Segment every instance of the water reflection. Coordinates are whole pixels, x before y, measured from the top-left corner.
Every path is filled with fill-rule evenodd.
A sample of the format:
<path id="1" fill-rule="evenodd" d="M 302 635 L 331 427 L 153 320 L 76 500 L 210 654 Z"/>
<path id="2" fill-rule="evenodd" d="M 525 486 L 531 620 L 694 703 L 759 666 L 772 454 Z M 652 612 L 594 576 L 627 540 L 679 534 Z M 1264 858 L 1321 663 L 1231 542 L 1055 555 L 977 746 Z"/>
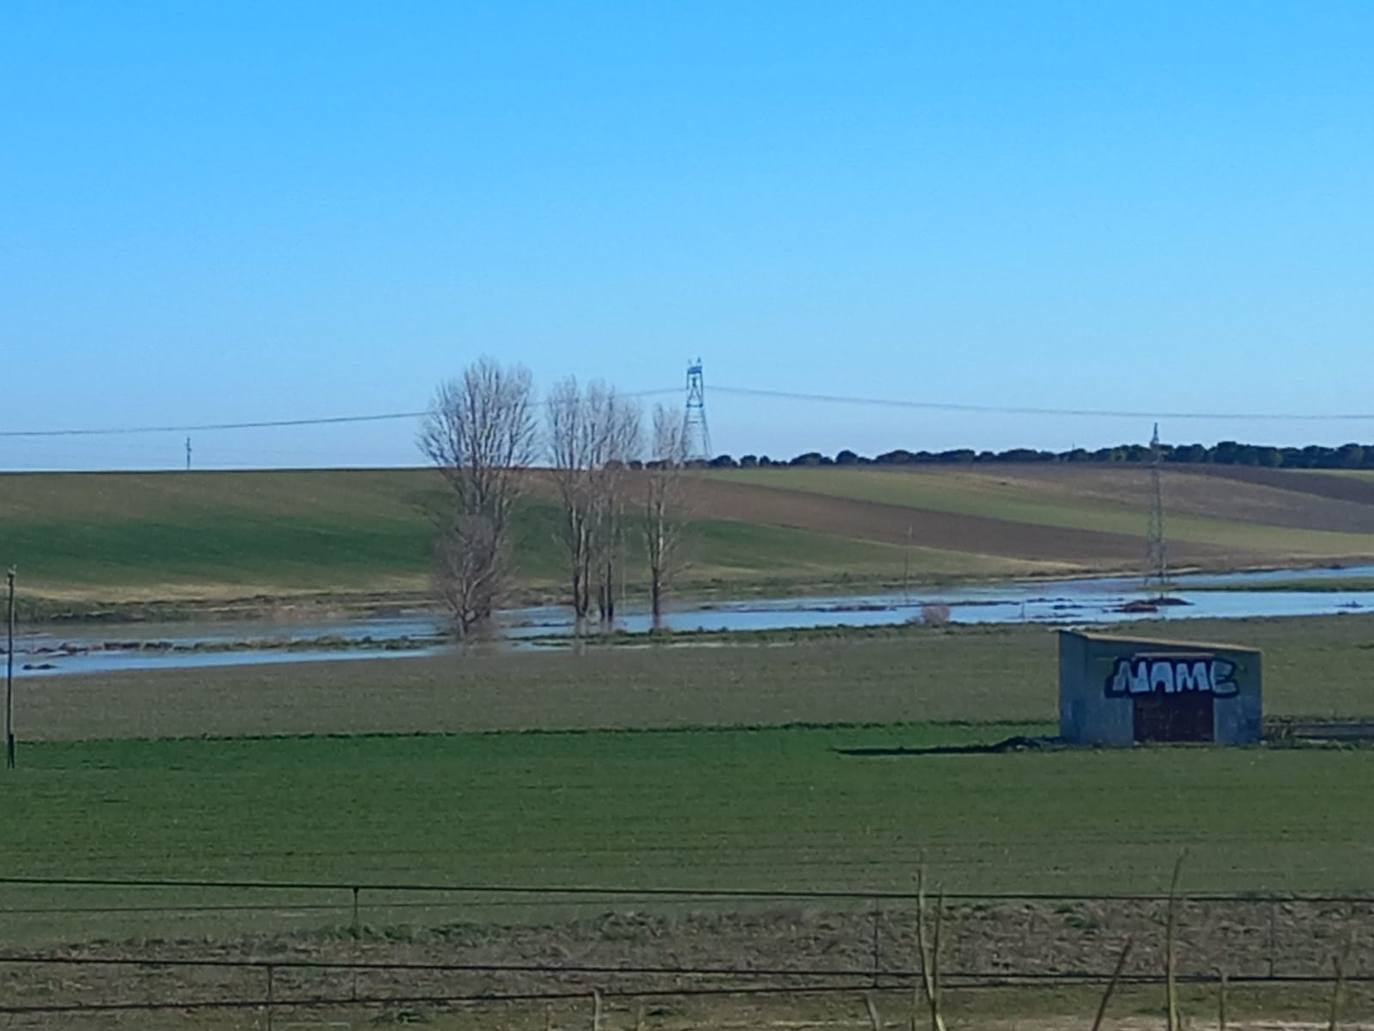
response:
<path id="1" fill-rule="evenodd" d="M 245 620 L 225 622 L 77 626 L 37 629 L 24 633 L 16 649 L 16 673 L 21 676 L 49 676 L 160 668 L 188 668 L 425 655 L 445 649 L 443 621 L 432 613 L 418 612 L 386 617 L 310 619 L 297 621 Z M 741 600 L 681 606 L 664 613 L 662 625 L 675 632 L 777 630 L 847 626 L 874 627 L 921 620 L 926 606 L 938 606 L 951 623 L 1109 623 L 1141 619 L 1141 613 L 1122 611 L 1124 605 L 1142 598 L 1139 579 L 1119 577 L 957 586 L 888 593 Z M 1374 567 L 1178 576 L 1172 596 L 1188 604 L 1160 608 L 1158 618 L 1173 619 L 1317 615 L 1374 609 L 1374 591 L 1292 591 L 1257 588 L 1287 581 L 1374 577 Z M 547 647 L 572 637 L 574 625 L 569 611 L 555 605 L 506 611 L 500 617 L 499 636 L 520 648 Z M 644 633 L 653 626 L 646 607 L 625 606 L 614 627 L 626 633 Z M 1204 585 L 1242 588 L 1223 591 L 1198 589 Z"/>

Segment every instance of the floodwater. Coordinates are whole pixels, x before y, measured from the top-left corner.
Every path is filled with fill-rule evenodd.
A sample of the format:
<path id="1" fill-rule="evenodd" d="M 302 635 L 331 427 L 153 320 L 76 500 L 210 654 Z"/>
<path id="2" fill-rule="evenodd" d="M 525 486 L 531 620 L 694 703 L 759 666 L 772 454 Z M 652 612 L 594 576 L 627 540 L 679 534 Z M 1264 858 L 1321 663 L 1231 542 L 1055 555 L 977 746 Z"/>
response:
<path id="1" fill-rule="evenodd" d="M 752 599 L 679 608 L 665 614 L 663 625 L 673 631 L 779 630 L 844 626 L 881 626 L 921 620 L 926 605 L 947 607 L 950 623 L 987 623 L 1100 624 L 1152 618 L 1228 618 L 1315 615 L 1374 609 L 1374 591 L 1337 592 L 1260 590 L 1260 586 L 1292 580 L 1341 579 L 1374 575 L 1374 566 L 1299 571 L 1288 570 L 1175 576 L 1169 597 L 1185 604 L 1161 606 L 1156 613 L 1123 612 L 1121 607 L 1144 598 L 1139 577 L 1087 578 L 1060 581 L 1018 582 L 915 589 L 908 593 L 793 597 L 785 599 Z M 503 630 L 514 642 L 572 635 L 574 626 L 567 610 L 553 607 L 518 611 Z M 616 621 L 617 630 L 643 634 L 653 626 L 648 612 L 632 609 Z M 1199 590 L 1200 585 L 1242 587 L 1250 583 L 1258 589 Z"/>
<path id="2" fill-rule="evenodd" d="M 22 632 L 15 647 L 16 676 L 44 676 L 170 668 L 190 669 L 275 663 L 413 656 L 435 653 L 447 646 L 439 620 L 427 612 L 399 616 L 351 619 L 247 620 L 161 623 L 87 624 L 36 627 Z"/>
<path id="3" fill-rule="evenodd" d="M 732 631 L 883 626 L 921 620 L 926 606 L 946 607 L 950 623 L 1099 624 L 1151 618 L 1175 619 L 1298 616 L 1374 610 L 1374 591 L 1339 592 L 1260 590 L 1263 585 L 1288 581 L 1374 577 L 1374 566 L 1175 576 L 1170 597 L 1185 603 L 1160 607 L 1157 613 L 1121 612 L 1123 605 L 1143 598 L 1139 578 L 1101 578 L 920 588 L 908 592 L 741 600 L 680 606 L 665 614 L 664 627 L 676 631 Z M 16 642 L 15 675 L 37 677 L 147 669 L 220 667 L 273 663 L 408 657 L 438 653 L 446 648 L 442 620 L 432 613 L 416 612 L 397 616 L 287 621 L 267 620 L 191 623 L 62 626 L 27 629 Z M 550 606 L 510 610 L 500 615 L 500 635 L 518 649 L 553 647 L 574 634 L 574 622 L 566 608 Z M 650 614 L 641 607 L 629 606 L 615 624 L 619 631 L 641 633 L 651 628 Z M 1241 588 L 1224 591 L 1198 590 L 1204 584 Z"/>

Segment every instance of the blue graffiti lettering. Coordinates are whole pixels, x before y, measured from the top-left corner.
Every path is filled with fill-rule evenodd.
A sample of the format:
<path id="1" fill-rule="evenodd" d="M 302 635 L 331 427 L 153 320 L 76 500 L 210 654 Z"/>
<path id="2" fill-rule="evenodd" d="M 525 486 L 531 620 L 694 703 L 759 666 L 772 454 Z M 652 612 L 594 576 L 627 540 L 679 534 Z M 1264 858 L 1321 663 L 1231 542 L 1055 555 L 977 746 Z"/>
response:
<path id="1" fill-rule="evenodd" d="M 1237 667 L 1233 662 L 1211 656 L 1164 657 L 1134 657 L 1117 659 L 1112 673 L 1106 680 L 1106 695 L 1113 697 L 1158 693 L 1168 694 L 1185 693 L 1210 693 L 1218 697 L 1231 697 L 1237 695 L 1239 687 L 1234 677 Z"/>

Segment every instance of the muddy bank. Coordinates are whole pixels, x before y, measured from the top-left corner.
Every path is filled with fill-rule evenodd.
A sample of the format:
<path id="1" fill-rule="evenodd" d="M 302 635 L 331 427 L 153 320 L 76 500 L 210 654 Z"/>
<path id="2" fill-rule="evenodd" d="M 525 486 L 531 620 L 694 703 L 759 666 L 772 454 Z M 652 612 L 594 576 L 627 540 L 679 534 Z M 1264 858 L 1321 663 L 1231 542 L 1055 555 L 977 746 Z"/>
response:
<path id="1" fill-rule="evenodd" d="M 256 594 L 237 597 L 130 600 L 71 600 L 20 593 L 15 601 L 20 621 L 41 626 L 202 622 L 271 618 L 277 619 L 376 618 L 401 615 L 416 611 L 439 611 L 429 591 L 390 591 L 386 592 L 323 592 L 282 595 Z"/>
<path id="2" fill-rule="evenodd" d="M 203 622 L 268 619 L 384 618 L 419 613 L 442 615 L 442 607 L 434 592 L 420 587 L 379 590 L 303 590 L 284 592 L 223 593 L 207 597 L 180 596 L 131 598 L 128 592 L 111 589 L 111 596 L 73 598 L 26 592 L 21 582 L 17 603 L 20 622 L 33 625 Z M 921 576 L 913 579 L 871 574 L 728 580 L 683 578 L 673 586 L 672 603 L 679 608 L 710 607 L 712 603 L 776 599 L 799 601 L 818 597 L 846 599 L 861 595 L 937 594 L 947 590 L 991 589 L 1039 584 L 1046 591 L 1068 582 L 1123 580 L 1139 585 L 1135 564 L 1099 565 L 1069 563 L 1050 571 L 996 576 L 952 573 Z M 1190 579 L 1217 578 L 1223 585 L 1232 578 L 1295 578 L 1320 581 L 1333 575 L 1359 576 L 1362 569 L 1374 576 L 1366 557 L 1354 556 L 1347 559 L 1295 560 L 1281 564 L 1225 561 L 1177 565 L 1173 573 Z M 562 583 L 521 585 L 505 600 L 509 610 L 560 606 L 566 598 Z M 627 585 L 631 601 L 647 599 L 647 584 L 632 581 Z"/>
<path id="3" fill-rule="evenodd" d="M 133 654 L 188 655 L 245 652 L 279 651 L 283 652 L 352 650 L 371 651 L 412 651 L 439 646 L 448 640 L 438 635 L 389 637 L 326 635 L 317 637 L 222 640 L 199 640 L 188 642 L 165 640 L 113 640 L 86 642 L 65 641 L 54 645 L 38 645 L 29 649 L 22 669 L 31 671 L 54 667 L 48 660 L 100 654 Z"/>

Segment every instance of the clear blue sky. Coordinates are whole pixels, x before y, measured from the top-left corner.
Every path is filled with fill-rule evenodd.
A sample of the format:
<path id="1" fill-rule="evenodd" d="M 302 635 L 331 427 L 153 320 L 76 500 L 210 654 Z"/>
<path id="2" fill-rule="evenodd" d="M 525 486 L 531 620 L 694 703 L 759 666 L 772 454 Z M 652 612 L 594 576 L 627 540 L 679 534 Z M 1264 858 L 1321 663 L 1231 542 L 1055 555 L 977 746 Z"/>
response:
<path id="1" fill-rule="evenodd" d="M 70 2 L 7 0 L 0 9 L 0 429 L 336 415 L 424 407 L 435 383 L 483 352 L 529 364 L 542 386 L 567 373 L 607 378 L 628 391 L 680 384 L 686 359 L 701 354 L 712 384 L 974 403 L 1157 410 L 1374 412 L 1374 200 L 1374 3 L 721 3 L 589 4 Z M 714 394 L 709 407 L 717 450 L 787 455 L 803 450 L 1094 445 L 1149 435 L 1141 420 L 961 416 L 745 400 Z M 203 464 L 409 463 L 416 459 L 410 425 L 197 436 Z M 0 440 L 2 467 L 176 465 L 182 440 L 167 436 L 101 440 Z M 1294 442 L 1374 439 L 1374 423 L 1258 424 L 1166 421 L 1165 439 Z"/>

